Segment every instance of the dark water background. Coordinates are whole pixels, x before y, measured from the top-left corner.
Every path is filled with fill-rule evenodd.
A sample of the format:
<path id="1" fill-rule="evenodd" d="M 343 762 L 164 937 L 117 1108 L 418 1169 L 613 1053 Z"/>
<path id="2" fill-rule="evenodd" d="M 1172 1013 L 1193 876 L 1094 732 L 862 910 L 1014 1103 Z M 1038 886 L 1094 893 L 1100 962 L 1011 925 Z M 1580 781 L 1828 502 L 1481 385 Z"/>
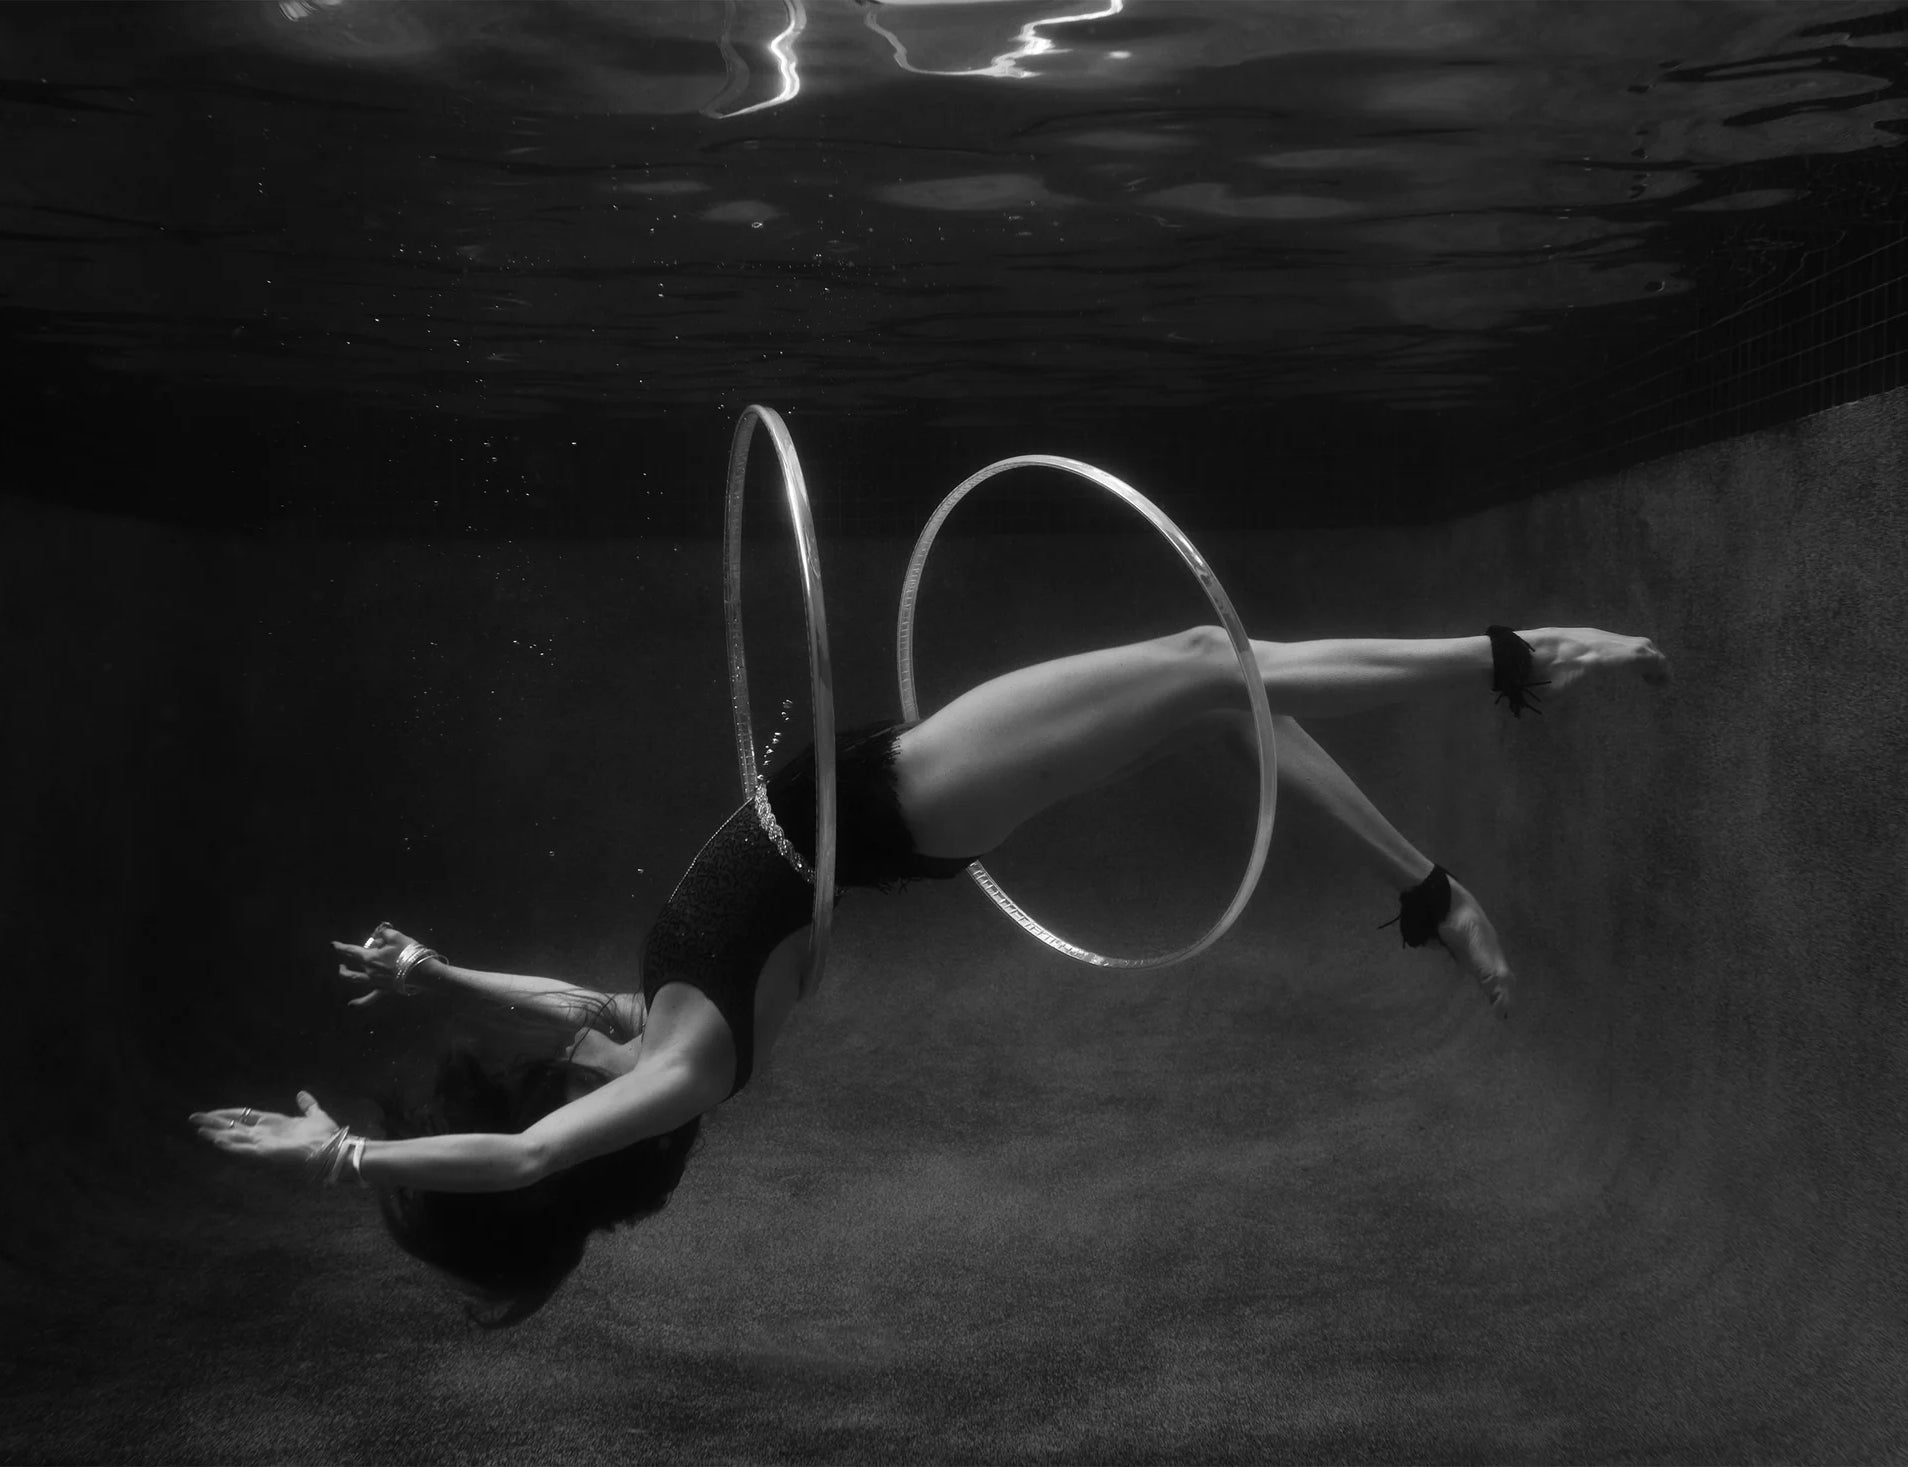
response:
<path id="1" fill-rule="evenodd" d="M 1113 1460 L 1894 1461 L 1908 1448 L 1904 1013 L 1895 936 L 1908 879 L 1903 691 L 1901 12 L 1872 5 L 328 5 L 0 8 L 1 219 L 11 472 L 0 512 L 0 670 L 7 688 L 0 883 L 9 979 L 0 1276 L 0 1460 L 27 1461 Z M 223 1165 L 181 1123 L 206 1104 L 284 1105 L 301 1084 L 353 1118 L 469 1018 L 440 1003 L 345 1009 L 325 943 L 390 918 L 464 961 L 617 987 L 681 868 L 735 800 L 714 535 L 728 430 L 748 400 L 787 410 L 816 495 L 844 722 L 893 712 L 893 609 L 913 532 L 957 478 L 1009 452 L 1071 452 L 1133 478 L 1193 533 L 1256 631 L 1292 638 L 1589 622 L 1654 635 L 1678 664 L 1674 688 L 1594 687 L 1514 724 L 1478 694 L 1313 729 L 1405 831 L 1482 895 L 1524 976 L 1516 1022 L 1496 1026 L 1447 961 L 1374 930 L 1396 907 L 1343 838 L 1288 802 L 1261 891 L 1229 939 L 1182 969 L 1107 975 L 1038 948 L 961 882 L 844 904 L 831 977 L 652 1225 L 597 1245 L 565 1293 L 520 1330 L 488 1337 L 381 1235 L 365 1200 Z M 928 703 L 1018 663 L 1206 618 L 1184 571 L 1076 487 L 1027 475 L 983 490 L 935 555 L 919 654 Z M 1140 949 L 1184 942 L 1224 904 L 1249 839 L 1249 789 L 1228 766 L 1190 756 L 1042 819 L 994 863 L 1013 891 L 1082 940 Z M 797 738 L 807 714 L 796 579 L 764 480 L 746 563 L 757 726 Z"/>

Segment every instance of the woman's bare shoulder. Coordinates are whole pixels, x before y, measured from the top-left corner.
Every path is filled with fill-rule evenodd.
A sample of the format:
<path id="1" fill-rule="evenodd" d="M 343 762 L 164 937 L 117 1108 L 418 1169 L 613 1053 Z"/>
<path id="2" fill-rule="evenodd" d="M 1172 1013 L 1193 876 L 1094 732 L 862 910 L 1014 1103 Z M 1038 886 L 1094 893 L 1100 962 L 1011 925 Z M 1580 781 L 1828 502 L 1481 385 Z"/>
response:
<path id="1" fill-rule="evenodd" d="M 728 1022 L 715 1002 L 697 986 L 685 981 L 667 983 L 656 992 L 654 1010 L 646 1014 L 641 1051 L 645 1058 L 668 1057 L 698 1070 L 733 1078 L 738 1048 Z"/>

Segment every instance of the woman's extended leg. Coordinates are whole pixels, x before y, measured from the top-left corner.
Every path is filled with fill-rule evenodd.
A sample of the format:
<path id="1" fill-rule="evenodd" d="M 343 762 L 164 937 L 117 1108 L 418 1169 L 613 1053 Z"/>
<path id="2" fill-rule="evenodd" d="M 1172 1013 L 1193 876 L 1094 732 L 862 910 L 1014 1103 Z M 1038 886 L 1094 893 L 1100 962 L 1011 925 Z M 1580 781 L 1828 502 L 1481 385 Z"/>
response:
<path id="1" fill-rule="evenodd" d="M 1237 659 L 1221 628 L 1201 627 L 1155 640 L 1064 658 L 1005 674 L 962 695 L 902 737 L 897 754 L 897 791 L 918 847 L 924 854 L 954 856 L 990 850 L 1022 822 L 1058 801 L 1088 789 L 1149 754 L 1197 718 L 1246 701 Z M 1340 639 L 1294 643 L 1255 641 L 1251 647 L 1273 711 L 1291 716 L 1347 713 L 1464 687 L 1487 688 L 1493 661 L 1488 637 L 1447 639 Z M 1598 667 L 1628 665 L 1654 680 L 1666 676 L 1667 663 L 1649 641 L 1587 629 L 1543 629 L 1522 634 L 1535 651 L 1537 672 L 1556 692 Z"/>

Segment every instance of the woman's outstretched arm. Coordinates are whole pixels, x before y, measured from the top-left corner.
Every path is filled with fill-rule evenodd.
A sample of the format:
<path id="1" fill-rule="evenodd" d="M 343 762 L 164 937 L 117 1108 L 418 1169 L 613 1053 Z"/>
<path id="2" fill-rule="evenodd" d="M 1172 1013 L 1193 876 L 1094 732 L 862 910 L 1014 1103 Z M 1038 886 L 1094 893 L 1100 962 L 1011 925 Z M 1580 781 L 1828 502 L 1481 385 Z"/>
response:
<path id="1" fill-rule="evenodd" d="M 719 1104 L 727 1091 L 720 1072 L 690 1049 L 655 1058 L 546 1116 L 521 1133 L 462 1133 L 392 1140 L 353 1138 L 350 1165 L 366 1185 L 443 1192 L 496 1192 L 528 1187 L 551 1173 L 649 1138 L 673 1131 Z M 300 1091 L 297 1116 L 227 1108 L 189 1117 L 203 1138 L 227 1154 L 281 1166 L 323 1169 L 341 1129 L 308 1092 Z"/>
<path id="2" fill-rule="evenodd" d="M 632 1036 L 643 1031 L 645 1019 L 642 999 L 636 994 L 607 995 L 596 990 L 548 978 L 458 967 L 433 954 L 409 970 L 408 981 L 444 991 L 459 991 L 571 1028 L 584 1025 L 601 1026 L 607 1019 Z M 412 940 L 388 925 L 381 925 L 367 945 L 333 942 L 334 949 L 360 965 L 340 964 L 339 975 L 371 989 L 352 1003 L 366 1004 L 394 989 L 398 958 Z"/>
<path id="3" fill-rule="evenodd" d="M 512 1009 L 527 1010 L 571 1026 L 600 1023 L 607 1015 L 632 1035 L 643 1030 L 643 1004 L 640 995 L 626 993 L 613 995 L 549 978 L 463 968 L 435 958 L 424 961 L 413 971 L 429 985 L 475 995 Z"/>
<path id="4" fill-rule="evenodd" d="M 463 1192 L 504 1191 L 526 1186 L 538 1179 L 532 1150 L 522 1133 L 458 1133 L 398 1140 L 355 1139 L 351 1166 L 366 1185 Z M 342 1129 L 309 1092 L 299 1091 L 296 1115 L 228 1108 L 192 1114 L 189 1118 L 201 1137 L 226 1154 L 287 1169 L 297 1167 L 334 1182 L 344 1167 L 327 1168 L 327 1159 Z"/>

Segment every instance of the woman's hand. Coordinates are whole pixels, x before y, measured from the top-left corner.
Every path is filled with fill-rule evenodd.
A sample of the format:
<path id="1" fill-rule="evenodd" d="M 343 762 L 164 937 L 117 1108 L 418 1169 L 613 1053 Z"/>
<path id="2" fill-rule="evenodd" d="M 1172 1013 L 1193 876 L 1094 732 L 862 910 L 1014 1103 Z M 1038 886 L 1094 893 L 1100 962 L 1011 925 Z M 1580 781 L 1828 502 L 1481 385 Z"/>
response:
<path id="1" fill-rule="evenodd" d="M 193 1114 L 189 1117 L 200 1135 L 224 1152 L 279 1165 L 304 1166 L 340 1128 L 309 1092 L 300 1091 L 296 1100 L 302 1114 L 295 1116 L 233 1108 Z"/>
<path id="2" fill-rule="evenodd" d="M 368 986 L 369 991 L 350 1001 L 350 1006 L 360 1007 L 373 1003 L 388 992 L 396 992 L 396 970 L 398 957 L 413 940 L 386 923 L 380 923 L 363 945 L 332 941 L 333 948 L 358 965 L 341 964 L 337 972 L 347 980 Z"/>

